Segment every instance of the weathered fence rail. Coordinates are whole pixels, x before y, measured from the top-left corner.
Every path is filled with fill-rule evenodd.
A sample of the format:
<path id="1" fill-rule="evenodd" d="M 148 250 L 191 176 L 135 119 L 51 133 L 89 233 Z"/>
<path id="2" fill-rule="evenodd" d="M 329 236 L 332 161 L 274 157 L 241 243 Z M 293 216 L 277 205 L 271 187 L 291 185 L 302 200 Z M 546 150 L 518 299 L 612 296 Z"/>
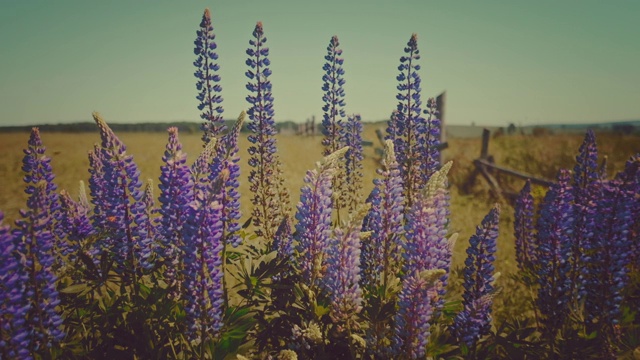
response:
<path id="1" fill-rule="evenodd" d="M 518 193 L 506 188 L 501 183 L 496 175 L 505 175 L 514 177 L 525 180 L 529 180 L 534 184 L 548 187 L 554 183 L 553 181 L 538 177 L 502 166 L 495 164 L 494 159 L 489 153 L 490 130 L 484 128 L 482 136 L 482 144 L 480 157 L 473 161 L 475 168 L 463 188 L 464 192 L 470 192 L 471 188 L 475 182 L 476 178 L 480 175 L 486 180 L 490 187 L 492 195 L 499 199 L 506 199 L 512 201 L 516 198 Z"/>

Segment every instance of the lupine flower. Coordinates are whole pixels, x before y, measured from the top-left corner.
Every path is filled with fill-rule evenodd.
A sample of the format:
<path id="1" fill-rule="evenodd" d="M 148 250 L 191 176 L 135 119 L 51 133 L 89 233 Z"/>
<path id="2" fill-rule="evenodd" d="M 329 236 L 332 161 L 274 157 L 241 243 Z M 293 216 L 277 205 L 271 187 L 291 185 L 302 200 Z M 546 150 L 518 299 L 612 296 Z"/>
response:
<path id="1" fill-rule="evenodd" d="M 55 177 L 52 171 L 51 164 L 51 159 L 45 155 L 46 149 L 42 142 L 38 128 L 32 128 L 28 144 L 28 148 L 24 150 L 25 155 L 23 159 L 23 163 L 22 170 L 24 171 L 25 193 L 31 195 L 35 192 L 36 186 L 43 180 L 46 184 L 45 207 L 51 218 L 49 223 L 46 224 L 48 230 L 54 237 L 54 247 L 61 251 L 55 251 L 54 269 L 61 268 L 63 261 L 59 254 L 66 252 L 64 239 L 66 234 L 62 233 L 63 228 L 57 226 L 60 216 L 60 206 L 57 192 L 57 187 L 53 181 Z"/>
<path id="2" fill-rule="evenodd" d="M 147 269 L 151 269 L 153 265 L 153 261 L 152 257 L 157 251 L 155 242 L 158 232 L 158 220 L 156 216 L 158 210 L 155 205 L 155 199 L 153 189 L 153 181 L 148 179 L 141 202 L 143 205 L 143 212 L 137 217 L 136 222 L 137 226 L 138 226 L 141 239 L 140 242 L 140 253 L 141 259 L 140 264 Z"/>
<path id="3" fill-rule="evenodd" d="M 344 187 L 343 197 L 350 212 L 356 210 L 361 201 L 362 180 L 363 176 L 362 171 L 363 150 L 362 145 L 362 124 L 360 115 L 355 114 L 348 117 L 347 121 L 343 126 L 341 133 L 341 143 L 350 148 L 345 155 Z"/>
<path id="4" fill-rule="evenodd" d="M 160 192 L 159 200 L 160 204 L 159 212 L 160 217 L 158 229 L 160 246 L 159 252 L 166 265 L 165 280 L 171 287 L 175 289 L 174 296 L 178 294 L 180 290 L 182 269 L 182 250 L 184 246 L 184 235 L 183 231 L 189 211 L 189 205 L 194 198 L 193 191 L 194 186 L 189 167 L 186 163 L 187 156 L 182 150 L 182 145 L 179 140 L 179 136 L 177 127 L 168 128 L 169 137 L 164 155 L 159 184 Z"/>
<path id="5" fill-rule="evenodd" d="M 302 277 L 307 285 L 319 285 L 318 281 L 322 278 L 322 268 L 325 261 L 324 257 L 331 237 L 332 190 L 331 185 L 334 175 L 347 149 L 343 148 L 325 158 L 317 164 L 316 169 L 307 171 L 304 181 L 306 185 L 301 188 L 300 201 L 297 206 L 296 220 L 299 220 L 296 225 L 297 255 L 297 262 L 301 270 Z"/>
<path id="6" fill-rule="evenodd" d="M 361 245 L 360 241 L 362 224 L 363 220 L 371 205 L 366 204 L 353 214 L 349 222 L 343 228 L 337 227 L 328 244 L 327 251 L 327 270 L 323 282 L 331 302 L 331 317 L 334 322 L 349 324 L 362 309 L 362 290 L 360 286 L 360 259 Z"/>
<path id="7" fill-rule="evenodd" d="M 398 69 L 401 73 L 396 77 L 399 83 L 397 87 L 399 92 L 396 97 L 399 102 L 395 113 L 387 130 L 388 138 L 394 141 L 397 158 L 405 187 L 405 197 L 410 208 L 415 196 L 425 183 L 425 176 L 422 172 L 422 159 L 425 138 L 426 120 L 421 116 L 422 110 L 422 104 L 420 94 L 421 90 L 420 86 L 421 80 L 417 72 L 421 67 L 416 63 L 420 58 L 417 41 L 417 35 L 413 34 L 404 51 L 406 55 L 401 57 Z"/>
<path id="8" fill-rule="evenodd" d="M 74 201 L 68 193 L 64 190 L 60 192 L 61 214 L 60 225 L 67 236 L 67 245 L 62 254 L 68 257 L 67 263 L 74 263 L 76 259 L 75 255 L 83 248 L 84 242 L 87 238 L 95 233 L 95 232 L 88 215 L 88 210 L 84 204 Z"/>
<path id="9" fill-rule="evenodd" d="M 585 295 L 586 278 L 585 269 L 590 267 L 592 242 L 597 241 L 594 237 L 594 233 L 597 220 L 596 204 L 600 185 L 600 176 L 597 163 L 598 155 L 595 136 L 592 130 L 588 130 L 577 155 L 573 176 L 573 182 L 575 222 L 575 230 L 573 234 L 572 254 L 570 275 L 571 291 L 581 298 Z"/>
<path id="10" fill-rule="evenodd" d="M 569 276 L 570 262 L 566 260 L 571 258 L 573 233 L 575 218 L 573 206 L 573 191 L 569 183 L 570 179 L 568 170 L 560 170 L 557 184 L 552 185 L 546 195 L 540 210 L 540 216 L 538 222 L 537 259 L 540 265 L 537 273 L 540 286 L 538 293 L 538 307 L 543 316 L 542 322 L 551 336 L 559 327 L 569 313 L 568 308 L 571 297 L 571 285 Z"/>
<path id="11" fill-rule="evenodd" d="M 14 294 L 20 298 L 13 298 L 14 304 L 21 304 L 14 307 L 13 322 L 22 333 L 14 332 L 13 337 L 18 340 L 20 347 L 26 349 L 32 354 L 62 340 L 64 334 L 61 329 L 62 319 L 56 308 L 61 303 L 56 288 L 57 278 L 53 271 L 54 259 L 54 236 L 49 226 L 53 220 L 50 210 L 50 196 L 47 181 L 43 179 L 32 188 L 27 204 L 28 210 L 23 212 L 23 218 L 17 222 L 20 229 L 18 250 L 21 261 L 16 274 L 21 280 L 18 284 L 19 291 Z"/>
<path id="12" fill-rule="evenodd" d="M 433 98 L 429 98 L 424 113 L 427 117 L 426 122 L 425 137 L 422 143 L 423 149 L 423 156 L 425 160 L 422 163 L 422 172 L 424 179 L 423 181 L 427 181 L 431 177 L 433 173 L 439 169 L 440 165 L 440 149 L 439 151 L 440 142 L 441 122 L 439 118 L 440 114 L 437 108 L 436 100 Z"/>
<path id="13" fill-rule="evenodd" d="M 212 186 L 196 186 L 195 199 L 189 205 L 184 232 L 184 272 L 185 310 L 187 318 L 189 339 L 196 343 L 202 343 L 208 336 L 215 338 L 222 326 L 222 318 L 224 311 L 223 266 L 222 257 L 223 246 L 222 239 L 222 208 L 219 202 L 220 193 L 215 191 Z"/>
<path id="14" fill-rule="evenodd" d="M 620 307 L 623 298 L 622 291 L 628 281 L 629 265 L 632 259 L 633 242 L 630 236 L 634 223 L 637 219 L 638 203 L 638 178 L 639 168 L 638 163 L 629 162 L 624 172 L 602 185 L 602 190 L 597 209 L 598 219 L 595 231 L 593 252 L 591 266 L 592 270 L 588 275 L 586 288 L 587 294 L 585 304 L 585 310 L 588 320 L 596 320 L 596 326 L 604 328 L 606 332 L 612 333 L 614 325 L 618 324 L 621 316 Z"/>
<path id="15" fill-rule="evenodd" d="M 449 213 L 449 194 L 446 186 L 447 182 L 446 176 L 453 163 L 449 162 L 430 180 L 428 185 L 416 199 L 411 209 L 407 214 L 407 224 L 405 228 L 406 235 L 404 273 L 411 273 L 431 269 L 447 269 L 450 262 L 450 252 L 448 240 L 446 236 L 446 226 Z"/>
<path id="16" fill-rule="evenodd" d="M 0 212 L 0 335 L 0 357 L 10 359 L 16 358 L 27 359 L 32 359 L 28 345 L 29 325 L 26 321 L 27 315 L 31 306 L 30 302 L 24 302 L 23 285 L 29 282 L 29 274 L 24 269 L 20 259 L 21 255 L 17 250 L 19 249 L 18 238 L 21 234 L 17 231 L 12 231 L 10 227 L 3 224 L 4 213 Z"/>
<path id="17" fill-rule="evenodd" d="M 283 218 L 289 211 L 289 195 L 283 184 L 283 177 L 280 167 L 280 163 L 276 150 L 275 128 L 272 89 L 271 83 L 268 78 L 271 74 L 268 48 L 264 46 L 267 40 L 264 34 L 262 23 L 258 22 L 253 32 L 254 39 L 250 40 L 251 47 L 247 49 L 248 58 L 246 62 L 250 69 L 245 73 L 250 80 L 246 87 L 252 93 L 246 98 L 251 106 L 247 112 L 250 121 L 247 127 L 254 134 L 247 136 L 251 145 L 248 150 L 250 156 L 249 165 L 253 168 L 249 174 L 250 189 L 254 196 L 252 200 L 253 208 L 252 214 L 253 222 L 256 227 L 256 234 L 267 239 L 272 239 Z"/>
<path id="18" fill-rule="evenodd" d="M 635 182 L 635 200 L 634 205 L 631 210 L 633 214 L 632 216 L 635 220 L 630 232 L 631 244 L 631 263 L 636 269 L 640 269 L 640 194 L 640 169 L 640 152 L 630 158 L 627 162 L 625 167 L 624 176 L 625 181 L 630 182 Z M 633 180 L 633 174 L 635 174 L 635 180 Z M 629 188 L 633 188 L 632 184 Z"/>
<path id="19" fill-rule="evenodd" d="M 324 93 L 322 99 L 324 103 L 322 110 L 324 111 L 322 121 L 324 137 L 322 143 L 325 148 L 323 155 L 329 155 L 346 145 L 341 142 L 342 121 L 345 116 L 345 100 L 344 102 L 345 93 L 343 87 L 345 83 L 344 76 L 344 70 L 342 67 L 344 60 L 341 56 L 343 50 L 339 48 L 340 44 L 337 36 L 333 36 L 327 48 L 326 62 L 323 66 L 324 75 L 322 76 L 323 84 L 322 89 Z"/>
<path id="20" fill-rule="evenodd" d="M 515 207 L 514 233 L 515 237 L 516 257 L 519 270 L 532 269 L 532 266 L 536 261 L 535 257 L 534 228 L 533 224 L 534 210 L 533 198 L 531 194 L 531 184 L 528 179 L 516 200 Z"/>
<path id="21" fill-rule="evenodd" d="M 216 145 L 216 154 L 211 163 L 212 169 L 210 176 L 213 183 L 215 178 L 224 174 L 225 178 L 224 185 L 224 193 L 221 199 L 221 204 L 223 207 L 223 240 L 226 245 L 228 243 L 235 247 L 239 246 L 242 240 L 237 231 L 240 230 L 240 194 L 238 190 L 240 173 L 238 140 L 246 114 L 243 110 L 231 131 L 226 134 Z"/>
<path id="22" fill-rule="evenodd" d="M 91 198 L 91 202 L 94 206 L 91 216 L 91 220 L 95 229 L 102 229 L 106 226 L 105 205 L 107 207 L 105 174 L 104 167 L 103 155 L 99 144 L 94 144 L 94 148 L 88 153 L 89 163 L 89 171 L 90 175 L 89 182 L 89 189 Z"/>
<path id="23" fill-rule="evenodd" d="M 288 214 L 283 220 L 280 225 L 275 235 L 273 243 L 273 247 L 281 258 L 286 258 L 290 257 L 293 253 L 294 247 L 293 248 L 292 228 L 291 219 Z"/>
<path id="24" fill-rule="evenodd" d="M 131 155 L 126 154 L 126 147 L 117 137 L 98 113 L 94 111 L 93 116 L 100 130 L 102 142 L 100 151 L 104 174 L 104 194 L 97 205 L 104 211 L 104 230 L 109 234 L 103 240 L 103 250 L 113 251 L 116 261 L 127 275 L 133 275 L 139 267 L 144 268 L 150 267 L 146 262 L 143 230 L 138 224 L 145 222 L 144 205 L 141 201 L 143 194 L 139 180 L 140 173 Z"/>
<path id="25" fill-rule="evenodd" d="M 489 331 L 491 324 L 491 297 L 494 290 L 493 284 L 494 278 L 494 266 L 498 228 L 500 207 L 496 205 L 485 217 L 475 233 L 470 239 L 467 251 L 468 256 L 465 262 L 464 277 L 463 310 L 455 317 L 452 329 L 459 341 L 469 347 L 473 347 L 476 342 Z"/>
<path id="26" fill-rule="evenodd" d="M 401 259 L 400 255 L 401 245 L 401 239 L 404 204 L 402 181 L 395 156 L 394 146 L 392 140 L 385 140 L 385 158 L 382 163 L 383 169 L 377 171 L 383 178 L 374 180 L 375 187 L 367 201 L 371 206 L 370 210 L 365 219 L 363 225 L 363 231 L 371 231 L 371 237 L 364 243 L 362 252 L 363 284 L 368 287 L 387 285 L 389 276 L 395 276 L 400 270 Z"/>
<path id="27" fill-rule="evenodd" d="M 442 284 L 440 280 L 445 272 L 442 268 L 411 273 L 403 281 L 403 287 L 398 300 L 399 309 L 395 317 L 395 333 L 392 352 L 395 357 L 414 359 L 423 358 L 430 334 L 430 324 L 434 311 L 433 304 L 437 303 L 442 289 Z"/>
<path id="28" fill-rule="evenodd" d="M 209 142 L 211 137 L 217 136 L 225 130 L 225 124 L 222 116 L 223 108 L 220 104 L 223 100 L 220 94 L 222 90 L 221 86 L 219 85 L 220 77 L 217 73 L 219 70 L 218 59 L 218 55 L 215 51 L 217 47 L 209 9 L 205 9 L 195 43 L 195 47 L 194 52 L 197 57 L 194 65 L 197 69 L 194 75 L 197 79 L 196 85 L 198 92 L 197 100 L 201 103 L 197 107 L 202 112 L 200 116 L 205 122 L 201 125 L 204 133 L 202 138 L 205 144 Z"/>
<path id="29" fill-rule="evenodd" d="M 406 213 L 407 222 L 405 226 L 404 261 L 403 268 L 405 274 L 410 275 L 426 270 L 442 269 L 446 272 L 441 279 L 442 288 L 440 295 L 444 295 L 444 289 L 447 285 L 448 273 L 451 265 L 452 245 L 446 236 L 447 232 L 446 228 L 449 214 L 449 194 L 447 188 L 447 174 L 453 163 L 449 162 L 430 179 L 426 187 L 416 197 L 410 211 Z"/>

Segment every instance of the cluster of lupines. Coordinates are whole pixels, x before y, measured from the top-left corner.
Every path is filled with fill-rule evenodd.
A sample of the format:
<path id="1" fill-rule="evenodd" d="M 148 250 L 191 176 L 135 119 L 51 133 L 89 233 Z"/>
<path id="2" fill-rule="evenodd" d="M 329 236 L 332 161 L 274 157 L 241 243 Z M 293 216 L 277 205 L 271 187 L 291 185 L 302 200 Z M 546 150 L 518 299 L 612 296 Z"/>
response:
<path id="1" fill-rule="evenodd" d="M 422 119 L 417 37 L 413 35 L 400 62 L 399 106 L 389 123 L 385 159 L 366 206 L 359 203 L 357 186 L 347 188 L 351 218 L 347 223 L 331 224 L 336 197 L 335 176 L 344 167 L 347 178 L 359 179 L 362 157 L 360 116 L 354 115 L 344 123 L 330 143 L 337 148 L 307 174 L 293 224 L 276 151 L 268 51 L 261 23 L 257 24 L 248 54 L 249 95 L 251 188 L 253 195 L 255 232 L 276 249 L 281 259 L 293 263 L 286 271 L 297 271 L 303 283 L 293 291 L 295 314 L 312 309 L 297 320 L 284 316 L 286 329 L 275 348 L 278 358 L 296 358 L 320 349 L 339 349 L 340 344 L 355 344 L 351 349 L 365 356 L 416 359 L 425 357 L 431 330 L 442 309 L 456 235 L 448 235 L 449 199 L 446 176 L 451 164 L 439 168 L 439 122 L 434 100 L 429 100 Z M 199 110 L 203 110 L 205 148 L 190 168 L 174 127 L 170 131 L 161 169 L 159 207 L 155 206 L 151 182 L 142 190 L 138 171 L 124 145 L 98 115 L 94 114 L 103 141 L 89 154 L 92 209 L 81 191 L 80 200 L 75 202 L 65 190 L 57 197 L 52 172 L 37 131 L 33 131 L 24 162 L 29 203 L 16 231 L 0 224 L 0 281 L 0 357 L 29 358 L 63 339 L 53 251 L 60 254 L 60 269 L 86 248 L 90 254 L 116 258 L 116 271 L 134 291 L 144 289 L 137 279 L 163 279 L 184 314 L 187 336 L 195 357 L 215 357 L 203 351 L 223 336 L 225 310 L 233 318 L 235 310 L 227 302 L 225 282 L 226 244 L 240 245 L 238 140 L 243 114 L 231 131 L 224 133 L 216 52 L 209 11 L 205 11 L 196 43 Z M 558 329 L 575 295 L 585 293 L 585 308 L 593 323 L 610 329 L 615 325 L 633 251 L 638 247 L 638 197 L 640 165 L 637 157 L 630 160 L 624 172 L 608 182 L 595 175 L 595 141 L 590 133 L 581 151 L 574 185 L 564 170 L 545 198 L 534 235 L 533 204 L 528 184 L 517 203 L 516 230 L 519 265 L 539 276 L 538 304 L 547 333 Z M 464 274 L 463 308 L 449 330 L 464 346 L 472 348 L 490 328 L 498 215 L 497 206 L 487 215 L 470 242 Z M 326 106 L 330 116 L 343 115 L 344 97 L 339 44 L 335 36 L 330 43 L 325 76 Z M 578 271 L 584 272 L 584 290 L 572 289 L 570 280 Z M 259 274 L 249 274 L 249 287 L 260 283 Z M 277 303 L 254 309 L 256 316 Z M 387 313 L 373 311 L 375 300 Z M 282 277 L 267 276 L 278 287 Z M 579 230 L 588 235 L 578 241 L 574 236 Z M 93 236 L 98 240 L 94 246 L 86 239 Z M 234 257 L 251 256 L 240 250 Z M 224 339 L 223 348 L 236 340 Z M 230 329 L 234 336 L 245 330 Z M 306 298 L 313 306 L 299 303 Z M 372 323 L 360 326 L 363 318 Z"/>
<path id="2" fill-rule="evenodd" d="M 272 87 L 269 77 L 272 73 L 269 67 L 269 48 L 264 46 L 267 40 L 264 34 L 262 23 L 258 21 L 253 32 L 253 39 L 249 41 L 251 47 L 247 49 L 248 58 L 246 62 L 250 69 L 245 74 L 250 80 L 246 87 L 252 93 L 246 97 L 250 107 L 247 113 L 250 119 L 248 127 L 254 134 L 247 136 L 251 145 L 248 150 L 250 156 L 249 165 L 253 168 L 249 174 L 250 188 L 253 194 L 252 203 L 254 207 L 252 213 L 253 222 L 257 229 L 255 233 L 268 239 L 273 239 L 279 225 L 290 211 L 289 206 L 289 195 L 287 190 L 284 186 L 279 157 L 276 151 L 276 130 L 274 118 Z"/>
<path id="3" fill-rule="evenodd" d="M 594 133 L 589 130 L 580 149 L 572 180 L 568 171 L 560 170 L 558 182 L 549 189 L 540 210 L 540 215 L 534 230 L 533 224 L 533 206 L 528 183 L 521 193 L 516 212 L 516 251 L 521 267 L 528 269 L 537 277 L 539 285 L 537 304 L 542 316 L 542 324 L 551 340 L 556 332 L 569 324 L 571 313 L 582 313 L 588 329 L 600 331 L 609 337 L 615 335 L 615 326 L 619 323 L 621 315 L 620 309 L 623 299 L 622 293 L 629 280 L 628 274 L 632 265 L 637 234 L 633 229 L 637 224 L 640 213 L 638 157 L 632 158 L 623 171 L 611 180 L 604 179 L 597 166 L 597 150 Z"/>

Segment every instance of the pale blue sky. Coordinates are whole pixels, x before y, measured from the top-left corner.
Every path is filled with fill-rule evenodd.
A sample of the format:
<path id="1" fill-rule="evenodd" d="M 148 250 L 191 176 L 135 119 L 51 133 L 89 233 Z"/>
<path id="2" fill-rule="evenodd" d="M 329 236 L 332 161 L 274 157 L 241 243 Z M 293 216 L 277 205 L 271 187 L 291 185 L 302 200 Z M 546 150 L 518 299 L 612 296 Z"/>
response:
<path id="1" fill-rule="evenodd" d="M 484 124 L 489 125 L 591 122 L 640 118 L 640 0 L 442 1 L 325 0 L 321 1 L 270 0 L 186 1 L 38 1 L 0 0 L 0 125 L 10 125 L 89 121 L 91 112 L 97 109 L 111 122 L 199 120 L 195 90 L 193 42 L 204 8 L 210 7 L 217 40 L 226 118 L 233 118 L 246 107 L 245 51 L 256 21 L 263 21 L 271 53 L 276 119 L 302 121 L 311 115 L 322 116 L 322 66 L 329 39 L 338 34 L 345 59 L 347 113 L 361 113 L 365 121 L 386 119 L 395 106 L 397 68 L 403 48 L 414 31 L 419 34 L 424 98 L 447 89 L 447 122 L 454 124 Z"/>

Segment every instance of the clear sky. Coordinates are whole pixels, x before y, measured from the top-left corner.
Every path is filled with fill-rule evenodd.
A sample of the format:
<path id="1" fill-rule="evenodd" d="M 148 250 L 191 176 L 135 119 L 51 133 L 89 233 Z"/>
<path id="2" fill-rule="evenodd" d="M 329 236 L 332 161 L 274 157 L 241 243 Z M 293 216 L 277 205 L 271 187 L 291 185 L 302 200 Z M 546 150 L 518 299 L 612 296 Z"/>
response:
<path id="1" fill-rule="evenodd" d="M 427 0 L 328 0 L 308 1 L 298 0 L 88 1 L 0 0 L 0 125 L 13 125 L 89 121 L 91 112 L 97 110 L 110 122 L 199 120 L 195 90 L 193 42 L 205 6 L 211 9 L 220 60 L 225 118 L 235 118 L 246 106 L 245 51 L 256 21 L 263 21 L 271 53 L 276 120 L 303 121 L 312 115 L 321 118 L 323 57 L 332 34 L 338 35 L 345 60 L 347 113 L 360 113 L 364 120 L 385 120 L 396 106 L 396 74 L 402 52 L 413 31 L 419 36 L 423 98 L 447 91 L 447 122 L 453 124 L 478 124 L 489 125 L 594 122 L 616 120 L 640 119 L 640 0 L 435 1 Z"/>

